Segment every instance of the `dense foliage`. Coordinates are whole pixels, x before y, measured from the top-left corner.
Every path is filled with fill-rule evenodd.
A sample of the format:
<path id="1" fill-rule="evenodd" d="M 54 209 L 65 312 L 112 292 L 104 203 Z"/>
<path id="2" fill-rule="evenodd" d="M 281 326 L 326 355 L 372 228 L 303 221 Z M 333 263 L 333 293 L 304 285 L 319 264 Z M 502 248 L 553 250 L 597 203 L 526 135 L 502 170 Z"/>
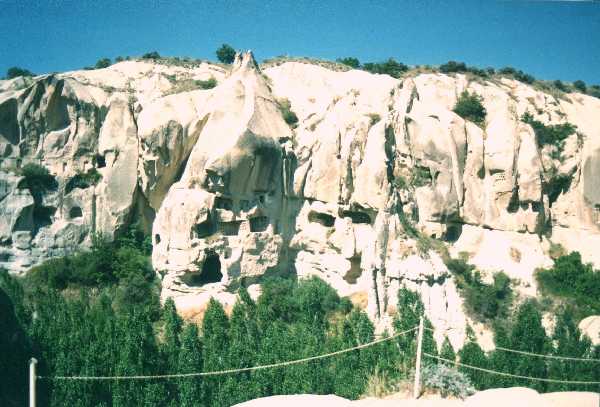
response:
<path id="1" fill-rule="evenodd" d="M 230 64 L 234 62 L 236 52 L 234 48 L 231 46 L 227 44 L 223 44 L 218 48 L 216 52 L 217 59 L 222 63 L 226 64 Z"/>
<path id="2" fill-rule="evenodd" d="M 472 121 L 480 126 L 484 125 L 485 118 L 487 113 L 485 108 L 482 103 L 482 99 L 479 95 L 471 94 L 464 90 L 459 97 L 453 110 L 457 114 L 466 120 Z"/>
<path id="3" fill-rule="evenodd" d="M 90 253 L 79 253 L 58 264 L 47 263 L 33 271 L 25 280 L 11 278 L 4 271 L 0 276 L 0 302 L 3 308 L 2 321 L 14 339 L 14 332 L 23 332 L 20 342 L 8 345 L 0 334 L 0 361 L 15 373 L 9 400 L 2 405 L 21 405 L 25 403 L 27 359 L 33 354 L 40 360 L 39 371 L 42 376 L 71 375 L 125 375 L 187 373 L 247 367 L 303 358 L 351 347 L 374 340 L 374 327 L 364 312 L 354 309 L 348 299 L 341 299 L 330 286 L 316 278 L 305 280 L 274 279 L 265 281 L 261 297 L 255 303 L 243 288 L 239 292 L 240 298 L 229 315 L 217 301 L 209 302 L 200 329 L 193 323 L 184 323 L 177 314 L 172 301 L 167 301 L 162 308 L 158 308 L 158 290 L 145 290 L 144 298 L 129 291 L 127 300 L 119 293 L 125 280 L 138 275 L 150 286 L 143 264 L 123 266 L 128 257 L 144 259 L 148 253 L 143 239 L 131 231 L 114 244 L 98 241 Z M 370 379 L 377 371 L 397 381 L 408 378 L 414 363 L 414 331 L 408 339 L 387 341 L 373 347 L 311 362 L 232 375 L 141 381 L 86 381 L 40 380 L 38 404 L 50 406 L 77 405 L 127 406 L 134 405 L 161 406 L 226 406 L 257 397 L 275 394 L 308 393 L 333 393 L 355 399 L 365 392 Z M 395 326 L 412 328 L 424 309 L 417 295 L 407 290 L 403 293 Z M 425 350 L 436 353 L 431 334 L 427 330 Z M 107 276 L 99 275 L 105 269 Z"/>
<path id="4" fill-rule="evenodd" d="M 340 298 L 333 288 L 317 278 L 301 280 L 275 278 L 264 281 L 262 294 L 256 302 L 241 287 L 238 301 L 229 313 L 214 299 L 209 303 L 200 326 L 182 321 L 170 299 L 160 308 L 158 300 L 159 290 L 148 262 L 150 245 L 142 233 L 133 228 L 111 243 L 97 238 L 92 250 L 48 262 L 32 270 L 27 277 L 16 279 L 0 271 L 0 367 L 12 373 L 0 385 L 0 404 L 11 407 L 25 404 L 27 391 L 27 359 L 34 355 L 39 361 L 39 374 L 43 376 L 77 376 L 148 375 L 203 372 L 241 368 L 299 359 L 344 349 L 372 341 L 375 337 L 373 325 L 365 313 L 354 308 L 349 300 Z M 370 391 L 381 395 L 398 389 L 398 383 L 410 379 L 414 366 L 417 331 L 407 334 L 362 350 L 340 354 L 334 357 L 272 369 L 257 370 L 231 375 L 131 381 L 73 381 L 40 379 L 39 388 L 39 405 L 124 406 L 226 406 L 267 395 L 309 393 L 338 395 L 354 399 Z M 572 307 L 561 308 L 552 337 L 548 337 L 541 323 L 540 305 L 527 300 L 502 324 L 495 324 L 497 346 L 541 354 L 600 358 L 600 347 L 595 348 L 578 332 Z M 508 353 L 500 349 L 487 354 L 476 344 L 474 332 L 470 331 L 465 345 L 456 355 L 446 338 L 439 355 L 450 361 L 458 360 L 468 365 L 526 376 L 570 380 L 600 380 L 600 370 L 588 363 L 567 363 Z M 525 382 L 514 378 L 493 376 L 461 367 L 456 370 L 432 359 L 424 359 L 424 387 L 461 397 L 470 392 L 470 384 L 479 389 L 506 386 L 533 386 L 540 391 L 573 390 L 594 390 L 588 386 Z M 425 310 L 418 294 L 402 286 L 398 294 L 397 314 L 392 324 L 396 333 L 416 327 Z M 478 280 L 473 270 L 465 262 L 450 266 L 461 285 Z M 423 352 L 436 355 L 437 351 L 429 320 L 424 320 Z"/>
<path id="5" fill-rule="evenodd" d="M 553 267 L 546 269 L 542 269 L 537 272 L 536 277 L 542 291 L 550 295 L 559 297 L 564 301 L 568 302 L 577 309 L 577 314 L 583 316 L 598 314 L 600 313 L 600 272 L 593 269 L 592 265 L 582 263 L 581 255 L 577 252 L 572 252 L 570 254 L 558 257 L 554 262 Z"/>

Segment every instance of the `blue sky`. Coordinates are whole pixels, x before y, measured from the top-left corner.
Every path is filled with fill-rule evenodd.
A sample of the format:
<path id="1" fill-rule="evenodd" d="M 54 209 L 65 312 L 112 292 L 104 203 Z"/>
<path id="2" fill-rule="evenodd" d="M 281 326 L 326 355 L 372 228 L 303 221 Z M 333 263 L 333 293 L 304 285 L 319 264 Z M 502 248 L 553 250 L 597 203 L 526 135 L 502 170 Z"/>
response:
<path id="1" fill-rule="evenodd" d="M 234 1 L 197 1 L 63 0 L 0 0 L 0 76 L 11 66 L 20 66 L 38 73 L 75 69 L 94 64 L 99 58 L 141 54 L 155 49 L 162 55 L 215 59 L 214 51 L 223 41 L 241 49 L 253 49 L 258 60 L 283 54 L 331 59 L 343 56 L 354 56 L 363 62 L 382 60 L 391 56 L 407 64 L 439 64 L 451 59 L 482 67 L 514 66 L 542 79 L 583 80 L 590 84 L 600 83 L 600 1 L 478 0 L 436 1 L 432 0 L 394 1 L 290 1 L 286 0 Z"/>

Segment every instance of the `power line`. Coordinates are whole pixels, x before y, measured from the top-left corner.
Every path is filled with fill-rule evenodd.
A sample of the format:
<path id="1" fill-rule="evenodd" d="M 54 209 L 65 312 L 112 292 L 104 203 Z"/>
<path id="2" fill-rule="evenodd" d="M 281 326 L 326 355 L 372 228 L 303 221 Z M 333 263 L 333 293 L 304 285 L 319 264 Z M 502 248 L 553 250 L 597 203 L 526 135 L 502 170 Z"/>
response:
<path id="1" fill-rule="evenodd" d="M 53 380 L 140 380 L 161 379 L 184 378 L 196 377 L 213 376 L 237 373 L 287 366 L 326 358 L 353 351 L 365 348 L 387 341 L 391 340 L 416 330 L 418 327 L 413 328 L 397 333 L 389 337 L 382 338 L 374 341 L 349 348 L 325 354 L 299 359 L 283 362 L 244 368 L 230 369 L 218 371 L 157 375 L 114 376 L 55 376 L 51 377 L 47 376 L 36 376 L 40 379 Z"/>
<path id="2" fill-rule="evenodd" d="M 574 384 L 591 385 L 595 385 L 600 384 L 600 382 L 588 381 L 567 381 L 554 379 L 540 378 L 513 374 L 491 370 L 453 361 L 449 359 L 444 358 L 427 353 L 423 353 L 424 356 L 441 361 L 470 369 L 481 371 L 487 373 L 504 376 L 530 380 L 534 381 L 538 381 L 554 383 Z"/>
<path id="3" fill-rule="evenodd" d="M 588 358 L 581 358 L 564 356 L 552 355 L 541 354 L 519 350 L 501 347 L 499 346 L 495 346 L 495 349 L 507 352 L 526 355 L 535 357 L 552 359 L 557 360 L 577 361 L 584 362 L 591 362 L 600 363 L 600 359 Z M 466 339 L 465 342 L 478 343 L 474 340 Z M 425 329 L 427 329 L 433 332 L 434 330 L 430 328 L 426 327 Z"/>

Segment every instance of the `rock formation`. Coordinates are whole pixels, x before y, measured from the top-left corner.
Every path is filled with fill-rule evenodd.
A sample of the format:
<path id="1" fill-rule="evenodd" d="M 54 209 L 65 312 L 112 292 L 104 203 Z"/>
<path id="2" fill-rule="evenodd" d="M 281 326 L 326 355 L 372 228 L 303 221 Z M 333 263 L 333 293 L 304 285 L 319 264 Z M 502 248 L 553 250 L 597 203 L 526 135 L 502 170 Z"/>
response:
<path id="1" fill-rule="evenodd" d="M 257 296 L 261 279 L 271 275 L 321 276 L 341 293 L 363 301 L 370 315 L 386 326 L 387 317 L 394 311 L 398 286 L 405 285 L 420 292 L 439 341 L 447 335 L 455 347 L 462 346 L 467 322 L 455 284 L 442 258 L 447 254 L 426 244 L 432 238 L 443 240 L 452 257 L 462 252 L 489 277 L 500 269 L 519 281 L 522 293 L 535 294 L 534 268 L 552 264 L 547 252 L 552 242 L 581 252 L 585 260 L 600 263 L 600 203 L 600 99 L 576 93 L 553 96 L 512 79 L 475 79 L 464 75 L 418 74 L 400 80 L 356 70 L 340 72 L 297 61 L 259 68 L 249 52 L 238 56 L 230 70 L 205 63 L 189 68 L 148 61 L 125 61 L 104 69 L 39 76 L 31 84 L 20 78 L 0 82 L 0 265 L 17 274 L 46 259 L 89 245 L 94 232 L 113 237 L 134 220 L 152 233 L 154 268 L 162 279 L 163 297 L 173 297 L 180 311 L 192 317 L 212 295 L 231 305 L 239 285 L 249 286 Z M 532 127 L 520 119 L 526 112 L 545 124 L 571 123 L 577 126 L 562 150 L 538 144 Z M 456 115 L 452 109 L 463 89 L 481 96 L 488 114 L 482 128 Z M 56 188 L 36 194 L 24 187 L 20 169 L 29 162 L 44 166 L 59 180 Z M 294 129 L 285 122 L 281 111 L 286 98 L 299 121 Z M 186 89 L 183 85 L 214 77 L 219 84 L 213 89 Z M 72 180 L 96 170 L 100 181 L 86 184 Z M 569 183 L 557 192 L 548 188 L 560 177 Z"/>

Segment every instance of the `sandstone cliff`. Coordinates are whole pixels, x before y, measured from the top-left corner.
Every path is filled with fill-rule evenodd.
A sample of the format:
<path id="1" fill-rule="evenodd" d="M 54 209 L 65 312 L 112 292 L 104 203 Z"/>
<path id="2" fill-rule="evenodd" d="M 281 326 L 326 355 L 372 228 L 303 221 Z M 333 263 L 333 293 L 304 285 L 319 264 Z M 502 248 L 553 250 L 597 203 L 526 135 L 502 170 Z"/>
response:
<path id="1" fill-rule="evenodd" d="M 501 269 L 519 281 L 521 292 L 535 295 L 534 268 L 552 264 L 548 254 L 551 241 L 581 252 L 585 260 L 600 263 L 600 141 L 600 100 L 583 94 L 550 95 L 511 79 L 481 80 L 462 75 L 418 74 L 400 80 L 356 70 L 338 72 L 308 63 L 288 62 L 259 69 L 250 52 L 242 54 L 229 69 L 204 63 L 191 68 L 144 61 L 125 61 L 104 69 L 40 76 L 29 83 L 20 78 L 0 82 L 0 265 L 17 274 L 46 259 L 89 245 L 94 232 L 112 236 L 133 220 L 141 223 L 153 235 L 153 266 L 162 279 L 163 297 L 174 297 L 180 311 L 192 317 L 212 295 L 232 304 L 236 288 L 243 284 L 257 294 L 261 277 L 278 274 L 317 275 L 332 284 L 340 293 L 363 301 L 370 315 L 384 323 L 393 310 L 399 285 L 404 284 L 420 292 L 439 339 L 446 335 L 456 347 L 463 343 L 467 322 L 456 286 L 442 258 L 446 249 L 425 244 L 432 238 L 443 240 L 451 256 L 466 252 L 470 261 L 490 276 Z M 572 123 L 577 126 L 561 150 L 537 144 L 533 128 L 520 119 L 527 112 L 544 124 Z M 457 116 L 452 109 L 463 89 L 481 96 L 488 114 L 482 127 Z M 58 180 L 58 187 L 37 193 L 24 187 L 20 168 L 31 162 L 47 167 Z M 283 120 L 282 107 L 288 100 L 299 121 L 293 129 Z M 211 78 L 218 80 L 215 88 L 187 90 L 183 85 Z M 73 182 L 95 170 L 101 177 L 94 183 Z M 568 181 L 558 192 L 550 187 L 559 179 Z"/>

